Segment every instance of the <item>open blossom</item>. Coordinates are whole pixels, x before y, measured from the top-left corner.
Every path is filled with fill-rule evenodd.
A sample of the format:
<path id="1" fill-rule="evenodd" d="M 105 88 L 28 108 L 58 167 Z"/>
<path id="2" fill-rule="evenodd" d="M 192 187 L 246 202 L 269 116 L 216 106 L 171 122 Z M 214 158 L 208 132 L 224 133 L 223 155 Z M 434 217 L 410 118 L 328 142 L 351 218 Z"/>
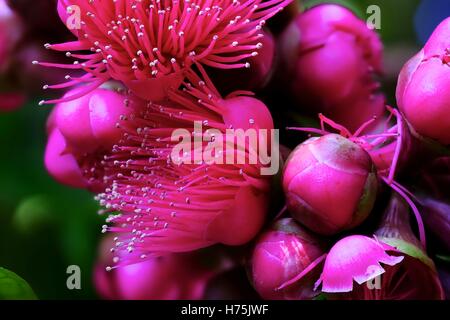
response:
<path id="1" fill-rule="evenodd" d="M 320 112 L 350 129 L 354 130 L 366 121 L 383 113 L 385 100 L 383 95 L 378 93 L 379 83 L 374 79 L 375 75 L 381 73 L 382 63 L 382 44 L 376 33 L 368 28 L 365 22 L 344 7 L 333 4 L 323 4 L 314 7 L 298 15 L 283 32 L 280 39 L 280 51 L 282 66 L 282 75 L 283 83 L 299 104 L 299 108 L 309 110 L 312 114 Z"/>
<path id="2" fill-rule="evenodd" d="M 196 63 L 222 69 L 250 67 L 246 59 L 256 55 L 261 46 L 260 39 L 263 35 L 260 31 L 266 20 L 274 15 L 292 0 L 261 1 L 257 0 L 242 2 L 233 0 L 193 1 L 150 0 L 138 1 L 119 0 L 115 1 L 103 0 L 90 1 L 86 0 L 58 0 L 58 9 L 63 22 L 67 24 L 78 40 L 59 44 L 46 44 L 47 48 L 64 52 L 76 60 L 70 65 L 40 63 L 46 66 L 85 70 L 86 74 L 81 77 L 70 79 L 67 83 L 48 87 L 56 89 L 85 82 L 89 85 L 85 87 L 86 92 L 110 79 L 120 80 L 137 95 L 148 100 L 160 100 L 164 98 L 169 88 L 177 88 L 183 80 L 185 71 L 189 70 Z"/>
<path id="3" fill-rule="evenodd" d="M 448 116 L 450 109 L 450 92 L 447 85 L 450 81 L 450 18 L 446 18 L 436 29 L 422 50 L 407 62 L 400 73 L 397 88 L 397 102 L 399 107 L 417 132 L 426 137 L 434 139 L 445 145 L 450 144 L 450 120 Z"/>
<path id="4" fill-rule="evenodd" d="M 265 105 L 257 99 L 245 96 L 236 96 L 222 99 L 201 80 L 196 87 L 188 85 L 186 90 L 173 92 L 164 104 L 148 103 L 147 107 L 131 120 L 138 125 L 137 129 L 127 130 L 124 136 L 104 158 L 103 163 L 107 171 L 115 173 L 112 185 L 97 197 L 109 215 L 107 221 L 112 224 L 103 229 L 117 234 L 116 250 L 129 252 L 124 264 L 162 253 L 189 251 L 217 243 L 232 245 L 244 244 L 253 238 L 260 229 L 266 216 L 269 180 L 261 175 L 262 163 L 249 164 L 250 149 L 248 145 L 232 150 L 209 150 L 214 157 L 226 156 L 229 152 L 243 155 L 247 159 L 244 164 L 210 163 L 205 159 L 188 163 L 198 152 L 206 154 L 210 145 L 220 133 L 230 128 L 241 129 L 273 129 L 272 118 Z M 173 152 L 180 141 L 171 139 L 175 129 L 185 129 L 188 135 L 183 138 L 182 145 L 193 149 L 173 156 Z M 208 143 L 204 139 L 199 146 L 189 140 L 185 143 L 183 139 L 200 134 L 194 129 L 194 120 L 203 124 Z M 223 139 L 228 139 L 225 133 Z"/>

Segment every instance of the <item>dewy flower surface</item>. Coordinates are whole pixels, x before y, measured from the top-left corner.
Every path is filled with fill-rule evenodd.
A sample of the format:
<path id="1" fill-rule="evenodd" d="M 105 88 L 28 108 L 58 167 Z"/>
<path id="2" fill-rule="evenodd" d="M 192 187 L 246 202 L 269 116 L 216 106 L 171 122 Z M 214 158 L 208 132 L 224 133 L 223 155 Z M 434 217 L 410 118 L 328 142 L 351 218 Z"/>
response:
<path id="1" fill-rule="evenodd" d="M 268 20 L 292 0 L 274 0 L 270 1 L 254 0 L 242 2 L 234 0 L 161 1 L 157 0 L 128 1 L 122 0 L 113 1 L 106 0 L 59 0 L 58 9 L 64 23 L 71 22 L 69 27 L 78 39 L 74 41 L 61 44 L 46 44 L 47 48 L 59 51 L 66 51 L 66 55 L 77 59 L 73 65 L 61 65 L 49 63 L 41 63 L 41 65 L 71 69 L 82 69 L 87 73 L 80 78 L 72 79 L 67 83 L 48 88 L 60 88 L 87 82 L 86 92 L 111 78 L 121 81 L 137 95 L 145 99 L 156 100 L 162 99 L 170 87 L 177 88 L 181 83 L 184 71 L 188 70 L 195 63 L 223 69 L 250 67 L 246 59 L 256 55 L 261 46 L 261 28 Z"/>
<path id="2" fill-rule="evenodd" d="M 132 121 L 140 126 L 136 129 L 127 131 L 124 138 L 113 148 L 113 152 L 105 157 L 103 163 L 109 172 L 114 172 L 115 178 L 111 187 L 97 197 L 110 215 L 107 220 L 113 224 L 109 227 L 104 225 L 104 229 L 118 234 L 115 250 L 128 252 L 124 259 L 124 264 L 160 253 L 189 251 L 217 243 L 236 245 L 245 243 L 252 239 L 263 225 L 267 208 L 268 180 L 260 174 L 261 164 L 208 164 L 204 162 L 188 164 L 175 164 L 171 156 L 174 146 L 179 143 L 171 139 L 174 129 L 185 128 L 191 135 L 195 135 L 194 122 L 200 120 L 206 129 L 215 129 L 220 132 L 230 127 L 238 129 L 273 129 L 272 118 L 264 104 L 253 98 L 240 96 L 224 99 L 219 98 L 201 80 L 198 87 L 190 86 L 183 92 L 174 92 L 164 104 L 149 103 L 146 110 L 137 114 Z M 199 147 L 192 144 L 193 148 L 187 157 L 207 148 L 208 142 L 202 142 Z M 245 149 L 246 158 L 249 154 L 249 150 Z"/>

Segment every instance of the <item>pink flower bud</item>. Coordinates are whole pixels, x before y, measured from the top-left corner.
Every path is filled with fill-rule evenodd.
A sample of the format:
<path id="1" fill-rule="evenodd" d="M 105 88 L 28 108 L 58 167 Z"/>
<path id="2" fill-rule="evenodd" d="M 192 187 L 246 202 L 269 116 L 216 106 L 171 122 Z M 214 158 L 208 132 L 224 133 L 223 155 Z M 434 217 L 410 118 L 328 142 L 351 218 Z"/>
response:
<path id="1" fill-rule="evenodd" d="M 97 89 L 92 92 L 78 99 L 58 104 L 55 108 L 54 121 L 55 125 L 61 132 L 67 140 L 69 147 L 75 150 L 80 154 L 87 152 L 92 152 L 99 149 L 108 150 L 119 141 L 124 132 L 118 125 L 122 118 L 127 116 L 132 110 L 125 105 L 126 97 L 112 90 L 102 89 Z M 68 92 L 66 96 L 75 95 L 84 89 L 75 89 Z"/>
<path id="2" fill-rule="evenodd" d="M 53 129 L 48 140 L 46 149 L 44 162 L 47 170 L 54 179 L 63 184 L 77 188 L 85 188 L 87 184 L 82 175 L 82 172 L 75 158 L 72 154 L 66 152 L 67 146 L 66 140 L 59 130 L 60 129 Z"/>
<path id="3" fill-rule="evenodd" d="M 397 102 L 401 110 L 405 115 L 407 119 L 418 133 L 422 135 L 436 140 L 444 144 L 450 144 L 450 120 L 448 116 L 450 109 L 450 92 L 447 87 L 450 80 L 450 42 L 449 38 L 450 18 L 448 18 L 439 25 L 434 32 L 423 49 L 406 64 L 400 73 L 397 90 Z"/>
<path id="4" fill-rule="evenodd" d="M 219 272 L 229 268 L 220 249 L 215 252 L 194 252 L 187 254 L 172 254 L 159 257 L 143 257 L 141 262 L 110 269 L 111 262 L 125 258 L 120 252 L 109 251 L 113 238 L 105 238 L 101 244 L 99 257 L 93 275 L 94 284 L 100 296 L 105 299 L 146 300 L 197 300 L 203 297 L 208 281 Z"/>
<path id="5" fill-rule="evenodd" d="M 274 128 L 273 120 L 270 112 L 263 102 L 255 98 L 247 96 L 236 96 L 238 97 L 233 97 L 223 100 L 224 110 L 223 115 L 222 113 L 224 123 L 229 127 L 246 130 L 250 128 L 259 129 L 265 129 L 270 130 Z"/>
<path id="6" fill-rule="evenodd" d="M 220 213 L 207 227 L 205 235 L 205 239 L 216 243 L 221 243 L 229 245 L 241 245 L 246 243 L 253 239 L 264 224 L 265 218 L 269 203 L 268 204 L 267 194 L 258 191 L 251 187 L 241 187 L 235 195 L 233 205 Z"/>
<path id="7" fill-rule="evenodd" d="M 258 293 L 265 299 L 284 299 L 289 300 L 310 299 L 317 295 L 313 290 L 313 285 L 318 276 L 317 270 L 309 272 L 301 279 L 283 289 L 279 289 L 282 285 L 303 272 L 312 265 L 314 261 L 324 254 L 323 246 L 319 239 L 312 235 L 295 223 L 294 219 L 286 218 L 278 221 L 267 231 L 262 234 L 257 241 L 252 255 L 251 266 L 251 273 L 253 280 L 253 284 Z"/>
<path id="8" fill-rule="evenodd" d="M 381 72 L 382 58 L 382 45 L 378 36 L 373 30 L 368 29 L 365 22 L 356 17 L 353 13 L 344 7 L 333 4 L 322 4 L 300 13 L 297 17 L 286 29 L 281 36 L 280 44 L 283 78 L 289 90 L 299 104 L 302 110 L 306 109 L 313 113 L 321 112 L 351 130 L 357 129 L 361 124 L 375 116 L 381 115 L 384 108 L 384 97 L 377 93 L 379 85 L 374 79 L 374 75 Z"/>
<path id="9" fill-rule="evenodd" d="M 120 89 L 111 84 L 110 88 L 98 88 L 89 94 L 77 99 L 70 99 L 70 101 L 58 104 L 51 113 L 47 122 L 47 132 L 50 136 L 47 149 L 48 168 L 50 173 L 59 181 L 75 187 L 86 188 L 94 192 L 102 192 L 115 176 L 116 172 L 104 164 L 105 157 L 122 138 L 126 130 L 136 130 L 135 125 L 127 121 L 142 107 L 142 101 L 129 99 L 119 93 Z M 68 183 L 66 178 L 61 178 L 62 172 L 67 174 L 68 166 L 79 175 L 83 175 L 83 183 Z M 68 92 L 67 95 L 77 95 L 84 89 L 75 89 Z M 52 140 L 52 135 L 58 131 L 58 140 Z M 61 160 L 50 164 L 52 158 Z M 57 145 L 57 154 L 55 147 L 55 141 L 59 141 Z"/>
<path id="10" fill-rule="evenodd" d="M 193 278 L 194 274 L 191 274 L 191 279 L 186 272 L 189 267 L 183 259 L 175 256 L 164 256 L 166 257 L 153 258 L 143 262 L 121 267 L 112 271 L 110 276 L 104 268 L 104 266 L 99 266 L 96 272 L 96 280 L 99 292 L 104 298 L 111 299 L 140 300 L 177 300 L 181 299 L 196 300 L 202 297 L 204 287 L 206 283 L 206 279 L 197 284 L 198 279 Z M 111 277 L 112 279 L 106 280 L 102 277 Z M 185 269 L 185 271 L 180 271 L 180 269 Z M 191 272 L 196 270 L 190 270 Z"/>
<path id="11" fill-rule="evenodd" d="M 362 147 L 339 135 L 329 134 L 318 138 L 311 138 L 297 147 L 290 156 L 284 168 L 283 185 L 287 200 L 287 205 L 290 212 L 295 219 L 319 234 L 330 235 L 356 227 L 364 221 L 372 210 L 376 197 L 378 184 L 376 170 L 370 156 Z"/>

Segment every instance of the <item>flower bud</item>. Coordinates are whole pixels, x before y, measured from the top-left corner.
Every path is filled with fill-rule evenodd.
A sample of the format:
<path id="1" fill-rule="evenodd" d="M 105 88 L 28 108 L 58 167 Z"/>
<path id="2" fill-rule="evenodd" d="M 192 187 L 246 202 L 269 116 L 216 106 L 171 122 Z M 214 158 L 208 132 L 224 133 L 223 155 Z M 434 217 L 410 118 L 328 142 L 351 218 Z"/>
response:
<path id="1" fill-rule="evenodd" d="M 368 28 L 365 22 L 356 17 L 352 12 L 344 7 L 333 4 L 323 4 L 314 7 L 298 15 L 281 35 L 280 44 L 280 52 L 282 64 L 280 76 L 292 95 L 301 106 L 302 110 L 309 110 L 312 114 L 323 113 L 353 131 L 372 117 L 382 115 L 384 107 L 384 96 L 378 93 L 379 83 L 374 79 L 375 73 L 381 73 L 382 59 L 382 44 L 376 33 Z"/>
<path id="2" fill-rule="evenodd" d="M 44 161 L 46 169 L 55 180 L 66 185 L 77 188 L 86 188 L 86 182 L 82 176 L 82 172 L 75 158 L 72 154 L 65 152 L 67 145 L 65 138 L 58 129 L 54 129 L 49 136 L 46 148 Z"/>
<path id="3" fill-rule="evenodd" d="M 450 109 L 450 92 L 447 85 L 450 81 L 450 17 L 441 23 L 436 29 L 428 41 L 424 48 L 405 65 L 400 74 L 396 93 L 398 106 L 405 115 L 407 119 L 418 133 L 426 137 L 434 139 L 441 143 L 446 145 L 450 144 L 450 120 L 448 116 Z"/>
<path id="4" fill-rule="evenodd" d="M 119 141 L 124 132 L 119 125 L 121 119 L 126 118 L 131 112 L 131 108 L 126 107 L 126 101 L 125 97 L 118 93 L 110 90 L 100 88 L 78 99 L 61 103 L 57 105 L 54 117 L 54 124 L 66 139 L 68 143 L 68 147 L 76 151 L 80 154 L 87 152 L 93 152 L 99 149 L 108 150 Z M 76 95 L 81 89 L 75 89 L 68 92 L 66 96 Z"/>
<path id="5" fill-rule="evenodd" d="M 98 260 L 93 273 L 95 287 L 100 296 L 105 299 L 148 300 L 198 300 L 204 296 L 206 287 L 211 278 L 230 267 L 232 263 L 226 253 L 218 248 L 214 251 L 197 251 L 184 254 L 172 254 L 156 257 L 142 257 L 140 262 L 113 268 L 109 266 L 119 260 L 124 260 L 127 253 L 115 252 L 114 238 L 108 237 L 101 242 Z"/>
<path id="6" fill-rule="evenodd" d="M 376 171 L 370 156 L 362 147 L 339 135 L 329 134 L 318 138 L 311 138 L 300 145 L 292 152 L 284 168 L 283 185 L 287 201 L 288 209 L 294 218 L 315 232 L 325 235 L 332 235 L 355 227 L 362 223 L 369 215 L 373 207 L 377 193 L 378 184 Z"/>
<path id="7" fill-rule="evenodd" d="M 296 282 L 280 290 L 281 286 L 301 273 L 307 268 L 311 266 L 318 258 L 324 254 L 323 245 L 320 240 L 300 226 L 296 224 L 294 220 L 290 218 L 286 218 L 278 221 L 268 230 L 261 235 L 257 241 L 252 255 L 251 266 L 251 273 L 254 286 L 258 293 L 265 299 L 310 299 L 317 295 L 312 289 L 314 282 L 318 275 L 314 269 Z"/>

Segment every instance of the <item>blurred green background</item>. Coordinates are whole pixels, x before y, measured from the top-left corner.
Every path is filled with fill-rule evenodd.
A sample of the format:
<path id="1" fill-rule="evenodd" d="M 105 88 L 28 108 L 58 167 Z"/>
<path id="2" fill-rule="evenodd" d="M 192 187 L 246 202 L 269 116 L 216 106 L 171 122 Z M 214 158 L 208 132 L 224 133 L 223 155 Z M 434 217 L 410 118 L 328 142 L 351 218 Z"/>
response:
<path id="1" fill-rule="evenodd" d="M 97 297 L 92 285 L 91 272 L 95 257 L 103 219 L 97 215 L 98 206 L 89 192 L 71 189 L 57 183 L 48 176 L 43 165 L 43 157 L 46 140 L 45 121 L 51 107 L 39 107 L 37 102 L 44 97 L 35 97 L 17 112 L 0 113 L 0 266 L 13 271 L 26 280 L 40 299 L 92 299 Z M 414 27 L 414 15 L 421 0 L 356 0 L 324 1 L 311 0 L 303 2 L 306 7 L 322 2 L 337 2 L 352 8 L 361 18 L 367 18 L 366 10 L 368 5 L 379 5 L 381 9 L 381 28 L 380 33 L 385 44 L 386 75 L 383 81 L 389 102 L 393 105 L 396 77 L 401 67 L 420 47 Z M 66 286 L 66 270 L 69 265 L 79 265 L 82 272 L 82 290 L 68 290 Z M 434 14 L 427 11 L 422 14 Z"/>

